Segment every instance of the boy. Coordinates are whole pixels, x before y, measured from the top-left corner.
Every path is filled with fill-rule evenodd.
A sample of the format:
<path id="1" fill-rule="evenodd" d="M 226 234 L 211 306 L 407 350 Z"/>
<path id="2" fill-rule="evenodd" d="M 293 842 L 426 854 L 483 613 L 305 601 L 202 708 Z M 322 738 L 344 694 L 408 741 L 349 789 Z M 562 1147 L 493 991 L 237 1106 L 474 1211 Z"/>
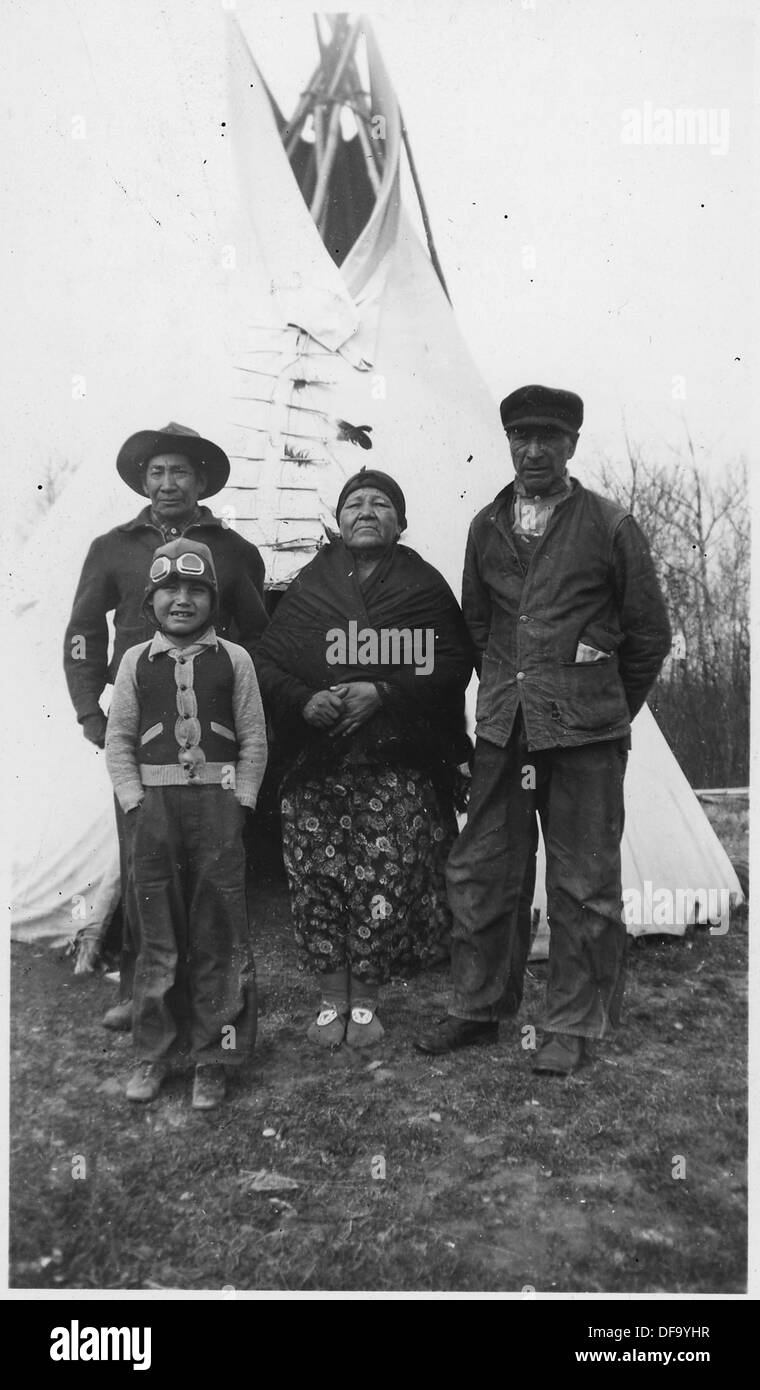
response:
<path id="1" fill-rule="evenodd" d="M 219 605 L 214 561 L 207 546 L 183 537 L 155 550 L 142 607 L 158 629 L 152 641 L 140 643 L 126 651 L 115 682 L 106 735 L 106 763 L 132 840 L 140 945 L 135 981 L 133 1035 L 139 1063 L 125 1090 L 129 1100 L 146 1102 L 157 1096 L 171 1056 L 188 1038 L 196 1065 L 192 1104 L 197 1109 L 212 1109 L 225 1097 L 225 1066 L 241 1063 L 254 1044 L 257 1014 L 255 977 L 245 898 L 245 856 L 241 839 L 246 807 L 255 807 L 267 757 L 264 715 L 253 665 L 245 649 L 217 636 L 213 624 Z"/>

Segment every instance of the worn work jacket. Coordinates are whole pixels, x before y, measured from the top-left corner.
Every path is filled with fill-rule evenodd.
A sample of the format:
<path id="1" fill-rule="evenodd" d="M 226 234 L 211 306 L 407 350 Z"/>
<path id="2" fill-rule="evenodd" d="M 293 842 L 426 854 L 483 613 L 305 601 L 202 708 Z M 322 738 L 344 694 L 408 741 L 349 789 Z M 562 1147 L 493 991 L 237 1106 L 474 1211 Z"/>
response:
<path id="1" fill-rule="evenodd" d="M 93 540 L 82 570 L 64 643 L 64 668 L 69 689 L 79 722 L 99 710 L 99 698 L 107 683 L 114 681 L 123 655 L 130 647 L 153 638 L 155 627 L 145 616 L 142 606 L 154 549 L 164 544 L 164 536 L 153 520 L 149 506 L 132 520 Z M 215 625 L 219 636 L 231 637 L 252 654 L 268 620 L 263 602 L 264 563 L 258 550 L 202 505 L 198 519 L 185 527 L 181 533 L 207 545 L 214 559 L 219 592 L 219 616 Z M 110 662 L 107 614 L 114 613 L 114 647 Z"/>
<path id="2" fill-rule="evenodd" d="M 634 518 L 618 505 L 571 480 L 571 494 L 557 506 L 531 554 L 526 574 L 519 558 L 520 541 L 512 531 L 514 484 L 509 485 L 473 519 L 468 539 L 463 580 L 463 612 L 479 656 L 480 685 L 476 711 L 477 735 L 499 746 L 506 745 L 521 707 L 530 750 L 574 746 L 623 737 L 630 733 L 630 721 L 642 705 L 670 647 L 670 625 L 647 542 Z M 575 659 L 580 642 L 606 654 L 599 661 L 579 662 Z"/>

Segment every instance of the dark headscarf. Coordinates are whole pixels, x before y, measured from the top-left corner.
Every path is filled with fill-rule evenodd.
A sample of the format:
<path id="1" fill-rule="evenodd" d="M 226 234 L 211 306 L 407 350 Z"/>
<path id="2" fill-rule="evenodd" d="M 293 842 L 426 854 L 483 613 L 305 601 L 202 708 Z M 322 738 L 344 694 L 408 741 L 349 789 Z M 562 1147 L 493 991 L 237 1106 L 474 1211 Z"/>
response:
<path id="1" fill-rule="evenodd" d="M 348 479 L 340 493 L 336 507 L 336 520 L 339 521 L 341 510 L 349 495 L 361 488 L 372 486 L 389 498 L 396 511 L 401 532 L 405 530 L 407 525 L 405 497 L 401 488 L 390 476 L 379 470 L 364 468 Z"/>

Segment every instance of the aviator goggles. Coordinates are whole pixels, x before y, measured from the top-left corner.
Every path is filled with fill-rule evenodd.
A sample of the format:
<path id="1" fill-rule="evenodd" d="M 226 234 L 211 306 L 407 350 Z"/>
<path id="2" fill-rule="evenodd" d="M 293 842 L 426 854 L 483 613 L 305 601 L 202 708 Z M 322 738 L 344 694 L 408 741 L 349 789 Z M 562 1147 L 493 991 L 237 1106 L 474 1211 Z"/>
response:
<path id="1" fill-rule="evenodd" d="M 204 577 L 209 578 L 206 565 L 202 557 L 193 553 L 181 554 L 173 560 L 164 555 L 157 558 L 153 561 L 149 573 L 151 583 L 157 583 L 164 579 L 174 572 L 184 576 L 197 578 Z"/>

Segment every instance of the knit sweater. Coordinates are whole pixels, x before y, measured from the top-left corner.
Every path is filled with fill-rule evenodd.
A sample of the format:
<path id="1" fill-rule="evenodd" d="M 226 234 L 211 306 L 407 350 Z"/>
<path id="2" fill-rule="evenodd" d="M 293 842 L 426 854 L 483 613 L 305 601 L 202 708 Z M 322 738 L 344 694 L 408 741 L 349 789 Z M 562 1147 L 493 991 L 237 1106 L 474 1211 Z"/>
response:
<path id="1" fill-rule="evenodd" d="M 212 626 L 191 646 L 177 649 L 162 632 L 125 652 L 115 683 L 106 736 L 106 763 L 119 802 L 125 813 L 140 804 L 146 786 L 183 786 L 191 792 L 198 786 L 221 785 L 233 788 L 241 805 L 254 809 L 267 761 L 265 719 L 251 656 L 240 646 L 218 637 Z"/>

